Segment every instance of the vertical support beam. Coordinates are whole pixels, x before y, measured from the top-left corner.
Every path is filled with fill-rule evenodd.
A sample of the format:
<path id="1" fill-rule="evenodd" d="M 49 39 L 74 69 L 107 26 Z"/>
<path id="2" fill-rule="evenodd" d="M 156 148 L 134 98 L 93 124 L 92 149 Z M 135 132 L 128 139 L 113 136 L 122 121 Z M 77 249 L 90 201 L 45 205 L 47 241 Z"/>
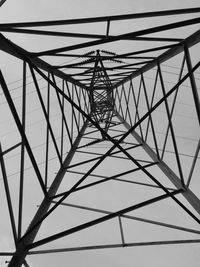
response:
<path id="1" fill-rule="evenodd" d="M 73 132 L 74 128 L 74 122 L 75 114 L 73 105 L 71 105 L 72 110 L 71 111 L 71 135 L 72 141 L 73 143 L 73 138 L 74 138 L 73 134 L 74 130 Z M 72 88 L 71 97 L 72 101 L 74 102 L 74 85 L 72 84 L 71 90 Z"/>
<path id="2" fill-rule="evenodd" d="M 175 108 L 176 100 L 178 95 L 179 89 L 179 87 L 178 87 L 175 93 L 174 99 L 173 100 L 171 109 L 170 114 L 170 119 L 172 120 L 173 113 Z M 167 141 L 169 133 L 170 128 L 170 124 L 168 124 L 168 125 L 165 137 L 163 148 L 162 150 L 163 150 L 162 152 L 161 159 L 163 159 L 165 151 L 166 145 L 167 145 Z M 182 64 L 179 75 L 178 82 L 180 81 L 183 73 L 185 62 L 185 58 L 184 56 L 182 63 Z"/>
<path id="3" fill-rule="evenodd" d="M 119 224 L 121 237 L 122 245 L 125 246 L 125 241 L 123 227 L 122 223 L 121 216 L 118 217 L 119 221 Z"/>
<path id="4" fill-rule="evenodd" d="M 21 155 L 20 170 L 20 180 L 19 199 L 19 204 L 18 223 L 18 238 L 22 237 L 21 236 L 22 226 L 22 220 L 23 204 L 23 200 L 24 182 L 24 169 L 25 151 L 25 146 L 22 139 L 21 151 Z M 22 105 L 22 127 L 25 133 L 26 114 L 26 63 L 24 60 L 23 65 L 23 86 Z"/>
<path id="5" fill-rule="evenodd" d="M 58 102 L 62 116 L 62 118 L 64 122 L 64 124 L 67 130 L 69 128 L 68 126 L 66 117 L 64 111 L 62 107 L 62 104 L 59 93 L 58 94 L 57 90 L 55 90 L 57 96 Z M 53 74 L 52 75 L 52 79 L 53 83 L 57 86 L 56 84 L 56 80 Z M 73 136 L 71 133 L 70 138 L 70 142 L 72 146 L 73 140 Z M 74 116 L 75 118 L 76 126 L 77 124 L 77 128 L 78 130 L 77 119 L 76 121 L 76 116 Z M 71 99 L 71 96 L 70 97 Z"/>
<path id="6" fill-rule="evenodd" d="M 163 93 L 164 98 L 165 97 L 164 101 L 167 115 L 168 120 L 171 133 L 172 140 L 174 148 L 177 164 L 181 180 L 182 186 L 185 187 L 185 183 L 183 173 L 180 159 L 179 155 L 178 148 L 175 135 L 173 124 L 172 125 L 172 120 L 169 108 L 168 102 L 166 97 L 166 93 L 165 86 L 162 74 L 161 68 L 159 62 L 158 64 L 158 68 L 159 76 L 161 84 L 161 88 Z M 178 90 L 177 88 L 176 90 Z"/>
<path id="7" fill-rule="evenodd" d="M 7 201 L 9 212 L 10 219 L 12 228 L 13 235 L 15 243 L 15 246 L 17 243 L 17 232 L 15 222 L 13 210 L 11 198 L 10 193 L 9 186 L 7 178 L 6 170 L 4 161 L 3 156 L 1 145 L 1 142 L 0 145 L 0 163 L 2 171 L 3 180 L 6 194 Z"/>
<path id="8" fill-rule="evenodd" d="M 125 89 L 124 91 L 124 95 L 126 103 L 126 112 L 125 116 L 127 117 L 127 115 L 128 115 L 131 126 L 132 124 L 131 116 L 130 112 L 129 105 L 131 90 L 131 86 L 129 86 L 129 88 L 127 96 L 126 97 Z"/>
<path id="9" fill-rule="evenodd" d="M 136 100 L 136 96 L 134 90 L 132 81 L 130 81 L 131 83 L 132 94 L 133 96 L 135 107 L 135 116 L 133 125 L 135 125 L 136 122 L 140 120 L 139 112 L 138 109 L 140 96 L 142 84 L 141 80 L 140 78 L 140 83 L 138 91 L 138 96 Z M 144 139 L 143 133 L 142 130 L 141 124 L 139 124 L 139 127 L 142 139 Z"/>
<path id="10" fill-rule="evenodd" d="M 195 166 L 198 156 L 200 149 L 200 140 L 199 140 L 196 150 L 193 160 L 192 164 L 188 178 L 188 180 L 186 186 L 189 187 L 192 177 Z"/>
<path id="11" fill-rule="evenodd" d="M 37 79 L 36 78 L 33 68 L 29 65 L 29 66 L 33 80 L 36 90 L 41 106 L 44 115 L 47 123 L 47 125 L 49 129 L 54 146 L 55 150 L 57 154 L 57 157 L 60 162 L 60 164 L 62 164 L 61 160 L 60 151 L 59 151 L 55 136 L 51 125 L 50 118 L 49 120 L 48 116 L 43 99 L 40 90 Z"/>
<path id="12" fill-rule="evenodd" d="M 191 72 L 189 76 L 190 81 L 193 95 L 194 99 L 195 107 L 196 107 L 197 115 L 199 123 L 200 125 L 200 102 L 198 94 L 197 87 L 194 75 L 194 72 L 190 71 L 192 70 L 192 64 L 190 55 L 189 50 L 187 46 L 185 46 L 185 54 L 187 66 L 188 67 L 188 71 Z"/>
<path id="13" fill-rule="evenodd" d="M 106 37 L 110 36 L 109 35 L 110 25 L 110 20 L 108 20 L 107 23 L 106 33 Z"/>
<path id="14" fill-rule="evenodd" d="M 44 183 L 39 169 L 36 161 L 29 143 L 26 135 L 24 131 L 19 117 L 13 101 L 9 91 L 6 83 L 3 76 L 1 70 L 0 73 L 0 83 L 2 87 L 4 94 L 8 104 L 13 116 L 20 134 L 22 139 L 24 143 L 28 154 L 34 169 L 36 174 L 42 190 L 45 196 L 46 195 L 47 195 L 46 189 Z"/>
<path id="15" fill-rule="evenodd" d="M 154 83 L 152 96 L 151 98 L 150 109 L 152 108 L 154 101 L 155 94 L 157 86 L 158 76 L 158 70 L 157 68 L 156 74 L 155 81 Z M 147 140 L 149 127 L 150 127 L 150 116 L 147 123 L 146 132 L 146 134 L 144 139 L 146 143 Z"/>
<path id="16" fill-rule="evenodd" d="M 49 189 L 48 194 L 49 197 L 45 197 L 42 202 L 32 221 L 27 230 L 27 232 L 34 227 L 37 223 L 47 212 L 52 202 L 52 198 L 56 193 L 61 183 L 66 172 L 66 169 L 69 165 L 71 161 L 72 160 L 76 150 L 87 127 L 88 123 L 88 121 L 86 121 L 82 127 L 82 128 L 79 134 L 75 140 L 71 149 L 65 159 L 62 166 L 61 167 L 56 176 Z M 22 240 L 18 244 L 16 252 L 10 262 L 9 267 L 21 267 L 26 256 L 28 252 L 27 246 L 31 244 L 34 240 L 41 225 L 41 224 L 28 233 L 24 239 L 22 236 Z"/>
<path id="17" fill-rule="evenodd" d="M 80 107 L 81 105 L 81 90 L 79 87 L 78 91 L 78 95 L 77 96 L 79 104 Z M 81 115 L 79 111 L 78 120 L 79 130 L 80 132 L 80 123 Z"/>
<path id="18" fill-rule="evenodd" d="M 61 160 L 63 163 L 63 154 L 64 148 L 63 150 L 64 142 L 64 113 L 65 107 L 64 103 L 65 104 L 64 100 L 64 96 L 63 94 L 61 99 L 62 99 L 61 107 L 62 105 L 62 115 L 61 130 L 61 143 L 60 147 L 61 155 Z M 62 80 L 62 89 L 64 95 L 64 80 Z"/>
<path id="19" fill-rule="evenodd" d="M 149 121 L 152 129 L 152 133 L 155 146 L 158 159 L 160 159 L 160 157 L 158 145 L 156 137 L 156 135 L 153 122 L 152 115 L 153 114 L 149 114 Z M 141 80 L 143 85 L 143 89 L 145 97 L 147 107 L 148 113 L 150 109 L 149 100 L 148 102 L 148 97 L 146 85 L 145 83 L 143 74 L 141 74 Z"/>
<path id="20" fill-rule="evenodd" d="M 47 123 L 46 130 L 46 147 L 45 164 L 45 185 L 47 189 L 48 183 L 48 166 L 49 150 L 49 128 Z M 46 103 L 47 107 L 47 117 L 49 121 L 50 111 L 50 85 L 48 82 L 47 87 L 47 105 Z M 48 77 L 50 80 L 50 73 L 48 73 Z"/>

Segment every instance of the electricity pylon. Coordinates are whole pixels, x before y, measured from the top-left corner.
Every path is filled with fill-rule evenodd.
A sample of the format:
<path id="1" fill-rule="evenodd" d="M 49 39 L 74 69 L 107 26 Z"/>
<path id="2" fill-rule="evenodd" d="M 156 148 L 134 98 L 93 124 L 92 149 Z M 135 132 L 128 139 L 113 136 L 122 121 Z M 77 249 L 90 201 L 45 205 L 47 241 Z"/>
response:
<path id="1" fill-rule="evenodd" d="M 192 179 L 198 164 L 200 147 L 199 136 L 194 140 L 189 161 L 179 138 L 191 142 L 187 136 L 180 137 L 180 127 L 188 131 L 184 114 L 176 119 L 181 101 L 188 99 L 195 112 L 195 131 L 199 131 L 200 113 L 198 86 L 198 74 L 200 66 L 199 53 L 193 55 L 193 49 L 200 43 L 200 30 L 184 38 L 148 36 L 153 33 L 182 28 L 200 23 L 200 18 L 188 19 L 114 36 L 110 34 L 111 21 L 133 20 L 139 18 L 193 14 L 200 12 L 200 8 L 164 11 L 108 17 L 92 18 L 76 20 L 0 24 L 0 32 L 11 32 L 27 34 L 89 38 L 96 39 L 89 42 L 38 52 L 28 52 L 0 34 L 0 49 L 23 63 L 23 71 L 20 109 L 6 79 L 2 68 L 0 75 L 0 82 L 7 108 L 13 118 L 11 122 L 16 128 L 16 138 L 6 145 L 2 142 L 0 150 L 2 176 L 16 251 L 1 252 L 1 256 L 11 256 L 9 267 L 27 266 L 26 257 L 33 255 L 105 248 L 188 243 L 199 243 L 200 239 L 196 237 L 200 232 L 193 224 L 199 225 L 200 203 L 198 192 L 191 190 Z M 136 241 L 127 242 L 125 231 L 125 220 L 161 227 L 191 234 L 191 238 Z M 72 235 L 83 232 L 109 221 L 119 226 L 120 242 L 108 244 L 65 246 L 65 242 Z M 191 221 L 192 228 L 159 219 L 159 212 L 155 212 L 158 219 L 134 214 L 144 209 L 152 210 L 155 204 L 162 206 L 163 201 L 169 201 L 179 210 Z M 112 50 L 97 49 L 83 54 L 68 54 L 64 52 L 103 45 L 109 45 L 118 41 L 139 42 L 166 42 L 171 44 L 150 47 L 139 50 L 131 46 L 131 51 L 122 53 L 109 52 Z M 28 29 L 32 27 L 55 26 L 73 24 L 92 23 L 107 22 L 106 34 L 84 34 Z M 28 131 L 29 116 L 33 113 L 32 104 L 43 117 L 41 129 L 34 127 L 32 131 Z M 75 63 L 64 63 L 55 66 L 40 57 L 74 58 Z M 85 211 L 86 215 L 80 215 L 73 225 L 66 226 L 66 220 L 71 219 L 70 208 Z M 14 165 L 19 165 L 15 190 L 11 190 L 8 170 L 18 168 Z M 166 70 L 172 59 L 177 63 L 170 68 L 176 69 L 173 73 Z M 11 159 L 14 151 L 19 151 L 18 156 L 19 162 Z M 52 243 L 54 248 L 36 249 Z M 12 196 L 17 199 L 18 205 L 13 205 Z M 29 199 L 32 189 L 35 195 L 34 199 Z M 176 79 L 170 82 L 169 78 L 175 74 Z M 88 218 L 88 212 L 92 212 L 93 216 Z M 112 190 L 117 187 L 116 195 Z M 27 217 L 31 218 L 27 226 Z M 59 223 L 59 229 L 54 225 Z"/>

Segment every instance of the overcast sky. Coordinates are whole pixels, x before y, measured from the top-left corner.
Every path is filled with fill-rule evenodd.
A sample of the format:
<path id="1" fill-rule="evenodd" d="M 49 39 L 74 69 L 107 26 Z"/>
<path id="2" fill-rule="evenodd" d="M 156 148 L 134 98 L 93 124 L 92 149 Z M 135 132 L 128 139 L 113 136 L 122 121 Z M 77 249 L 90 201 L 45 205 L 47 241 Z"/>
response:
<path id="1" fill-rule="evenodd" d="M 142 0 L 138 1 L 130 0 L 59 0 L 56 1 L 50 0 L 7 0 L 5 4 L 0 8 L 0 23 L 27 21 L 53 20 L 116 15 L 170 9 L 176 9 L 200 6 L 199 0 L 170 0 L 166 1 L 160 0 Z M 102 266 L 117 267 L 166 267 L 170 266 L 193 267 L 197 267 L 200 261 L 199 244 L 184 244 L 177 245 L 134 247 L 130 248 L 118 249 L 97 250 L 67 253 L 47 256 L 47 255 L 28 257 L 27 263 L 32 267 L 54 266 L 69 267 L 81 266 L 84 267 L 98 267 Z M 70 238 L 60 242 L 59 245 L 77 245 L 89 244 L 95 241 L 95 237 L 99 238 L 97 242 L 114 243 L 120 242 L 119 231 L 115 223 L 109 222 L 101 227 L 98 227 L 79 236 Z M 138 224 L 134 224 L 130 221 L 124 221 L 127 242 L 131 242 L 140 240 L 140 232 L 143 232 L 149 239 L 154 238 L 154 233 L 158 241 L 160 235 L 165 238 L 173 239 L 174 235 L 173 230 L 165 231 L 162 229 L 157 230 L 152 226 L 141 228 Z M 0 204 L 0 211 L 2 215 L 0 222 L 0 251 L 7 251 L 13 248 L 13 244 L 10 227 L 7 222 L 8 216 L 6 209 L 5 196 Z M 178 213 L 176 209 L 167 202 L 162 206 L 158 206 L 158 210 L 163 219 L 167 218 L 171 216 L 171 224 L 177 219 L 177 224 L 181 224 L 184 219 L 184 226 L 198 229 L 196 224 L 187 219 L 182 212 Z M 5 76 L 9 82 L 15 81 L 19 76 L 16 65 L 11 57 L 1 53 L 2 59 L 0 65 L 5 72 Z M 1 137 L 5 142 L 5 147 L 15 142 L 15 138 L 13 134 L 9 135 L 8 132 L 14 130 L 7 128 L 6 121 L 12 118 L 9 114 L 5 116 L 6 111 L 2 107 L 0 118 L 1 126 Z M 187 100 L 187 93 L 183 97 L 185 102 L 188 106 L 188 115 L 194 118 L 187 121 L 191 126 L 191 131 L 186 133 L 185 137 L 198 139 L 199 134 L 197 131 L 196 116 L 190 102 L 190 95 Z M 109 187 L 105 192 L 104 207 L 109 207 L 115 209 L 114 197 L 118 196 L 119 192 L 119 188 L 115 187 Z M 22 46 L 23 42 L 27 48 L 34 49 L 34 44 L 24 38 L 19 41 L 15 35 L 13 40 Z M 84 215 L 69 209 L 75 220 L 75 224 L 78 216 L 82 216 L 83 221 L 90 217 L 90 213 Z M 50 227 L 54 226 L 56 230 L 62 229 L 55 217 L 49 223 Z M 24 220 L 27 225 L 34 213 L 27 211 L 28 217 Z M 126 199 L 125 190 L 131 190 L 128 188 L 124 188 L 123 195 L 125 203 L 129 203 L 130 199 Z M 0 258 L 0 266 L 6 266 L 5 261 L 9 258 Z M 0 181 L 0 195 L 4 195 L 2 179 Z M 38 192 L 32 188 L 28 193 L 32 197 Z M 151 197 L 151 192 L 147 190 L 141 193 L 145 195 Z M 66 218 L 59 209 L 58 214 L 64 221 Z M 34 123 L 37 123 L 38 118 L 36 113 L 32 118 Z M 13 178 L 11 185 L 13 192 L 15 187 L 16 182 Z M 85 204 L 89 203 L 87 195 L 83 195 Z M 41 235 L 45 234 L 49 232 L 42 228 Z M 100 192 L 96 192 L 95 198 L 101 197 Z M 187 110 L 182 107 L 179 112 L 187 112 Z M 200 185 L 196 178 L 195 183 L 195 187 Z M 82 204 L 74 197 L 72 201 Z M 57 110 L 55 106 L 54 113 L 56 119 Z M 109 165 L 105 166 L 106 171 L 109 172 Z M 140 196 L 141 191 L 133 191 Z M 177 234 L 176 238 L 182 238 L 181 234 Z M 188 146 L 188 153 L 191 153 L 191 147 Z M 110 200 L 110 189 L 113 195 Z M 16 91 L 16 97 L 21 96 Z M 36 104 L 32 98 L 32 105 Z M 68 224 L 72 223 L 74 222 L 69 220 Z M 1 97 L 1 102 L 5 100 Z M 39 204 L 36 199 L 35 204 Z M 83 238 L 83 242 L 79 240 L 77 240 Z M 15 171 L 10 170 L 11 174 Z M 15 195 L 12 199 L 16 200 Z M 123 168 L 129 167 L 129 164 Z M 183 237 L 187 238 L 187 234 Z M 32 175 L 31 170 L 29 175 Z"/>

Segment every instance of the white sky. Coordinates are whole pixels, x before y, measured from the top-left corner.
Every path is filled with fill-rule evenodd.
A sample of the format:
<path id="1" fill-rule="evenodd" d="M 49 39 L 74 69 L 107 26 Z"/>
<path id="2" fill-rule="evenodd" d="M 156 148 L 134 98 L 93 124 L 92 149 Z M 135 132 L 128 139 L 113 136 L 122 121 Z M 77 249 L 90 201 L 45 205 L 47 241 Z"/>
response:
<path id="1" fill-rule="evenodd" d="M 59 0 L 55 1 L 41 0 L 36 1 L 32 0 L 7 0 L 5 4 L 0 8 L 0 23 L 13 22 L 68 19 L 73 18 L 116 15 L 160 10 L 169 9 L 175 9 L 199 6 L 199 0 L 170 0 L 166 1 L 160 0 L 142 0 L 138 1 L 130 0 Z M 69 267 L 81 266 L 84 267 L 98 267 L 102 266 L 117 267 L 130 267 L 134 266 L 139 267 L 159 267 L 178 266 L 185 267 L 189 266 L 193 267 L 197 267 L 200 261 L 199 244 L 183 245 L 173 245 L 145 247 L 139 247 L 93 251 L 76 252 L 53 255 L 32 256 L 28 258 L 27 262 L 32 267 L 54 266 Z M 115 243 L 120 242 L 119 233 L 115 223 L 109 222 L 102 226 L 98 226 L 93 230 L 84 233 L 57 243 L 61 246 L 92 243 L 97 238 L 97 242 Z M 172 239 L 174 238 L 173 230 L 165 231 L 150 226 L 141 228 L 141 226 L 131 221 L 124 221 L 126 238 L 127 242 L 131 242 L 141 240 L 140 231 L 144 233 L 150 240 L 156 236 L 157 241 L 161 237 Z M 172 224 L 177 220 L 177 226 L 181 224 L 184 219 L 184 226 L 199 229 L 196 224 L 191 222 L 183 213 L 178 211 L 167 202 L 161 206 L 158 205 L 157 210 L 162 219 L 170 219 Z M 6 251 L 13 247 L 10 227 L 7 221 L 7 212 L 5 209 L 5 196 L 0 203 L 0 214 L 2 214 L 2 218 L 0 222 L 0 251 Z M 105 191 L 103 205 L 105 209 L 115 209 L 116 199 L 120 192 L 118 186 L 108 186 L 107 191 Z M 2 60 L 1 64 L 5 72 L 5 76 L 9 82 L 14 81 L 19 77 L 19 73 L 12 67 L 13 58 L 2 55 Z M 190 122 L 191 130 L 186 133 L 186 137 L 198 138 L 199 135 L 197 131 L 196 117 L 193 110 L 182 107 L 179 112 L 183 113 L 187 112 L 193 119 L 186 120 L 189 125 Z M 5 142 L 5 146 L 9 146 L 18 137 L 11 135 L 9 136 L 8 131 L 12 132 L 13 128 L 8 128 L 7 124 L 2 123 L 1 132 L 1 137 Z M 82 221 L 87 221 L 91 214 L 80 214 L 73 209 L 69 210 L 74 217 L 74 221 L 69 219 L 66 223 L 70 227 L 81 216 Z M 59 231 L 63 227 L 54 216 L 52 220 L 48 222 L 49 227 Z M 34 50 L 34 45 L 24 38 L 19 40 L 14 36 L 14 40 L 20 45 L 24 44 Z M 83 201 L 79 203 L 76 197 L 72 197 L 71 202 L 86 205 L 89 203 L 89 196 L 82 194 Z M 30 212 L 26 206 L 27 217 L 24 224 L 28 224 L 32 217 L 36 208 L 32 206 Z M 147 190 L 141 194 L 140 190 L 135 189 L 134 194 L 138 194 L 139 197 L 151 197 L 151 192 Z M 126 187 L 122 189 L 124 196 L 122 207 L 131 200 L 125 195 L 127 190 L 131 195 L 130 189 Z M 27 196 L 34 197 L 37 193 L 37 186 L 33 190 L 34 183 L 30 184 L 31 190 L 27 191 Z M 94 198 L 98 208 L 98 198 L 102 197 L 100 192 L 96 191 L 95 195 L 91 194 Z M 189 98 L 184 93 L 183 98 L 186 104 L 192 105 Z M 195 177 L 194 189 L 200 185 L 196 172 Z M 39 121 L 39 115 L 35 114 L 32 118 L 32 123 Z M 0 266 L 6 266 L 5 261 L 8 258 L 0 258 Z M 11 186 L 13 193 L 15 190 L 16 180 L 12 179 Z M 41 237 L 48 233 L 47 227 L 41 230 Z M 66 217 L 62 213 L 60 209 L 57 214 L 65 221 Z M 5 121 L 11 117 L 1 116 L 0 122 Z M 0 194 L 3 195 L 3 184 L 0 180 Z M 156 218 L 157 215 L 155 210 L 148 210 Z M 106 171 L 112 173 L 109 165 L 105 165 Z M 193 152 L 189 143 L 187 152 Z M 36 101 L 32 99 L 31 105 L 36 105 Z M 32 205 L 39 204 L 37 199 Z M 42 132 L 42 126 L 38 126 L 38 129 Z M 129 164 L 123 167 L 129 169 Z M 30 169 L 28 175 L 33 175 Z M 178 233 L 175 238 L 181 238 Z M 183 237 L 191 238 L 187 234 Z M 12 173 L 15 171 L 10 169 L 9 172 Z M 185 129 L 182 124 L 180 129 Z M 54 110 L 56 116 L 57 107 Z M 12 200 L 16 200 L 15 194 Z M 113 197 L 109 196 L 112 191 Z M 40 46 L 35 44 L 37 49 Z M 38 194 L 38 199 L 42 196 Z M 136 215 L 140 216 L 140 211 Z M 51 243 L 49 247 L 54 247 Z M 38 151 L 38 155 L 42 152 Z M 102 189 L 106 190 L 103 186 Z"/>

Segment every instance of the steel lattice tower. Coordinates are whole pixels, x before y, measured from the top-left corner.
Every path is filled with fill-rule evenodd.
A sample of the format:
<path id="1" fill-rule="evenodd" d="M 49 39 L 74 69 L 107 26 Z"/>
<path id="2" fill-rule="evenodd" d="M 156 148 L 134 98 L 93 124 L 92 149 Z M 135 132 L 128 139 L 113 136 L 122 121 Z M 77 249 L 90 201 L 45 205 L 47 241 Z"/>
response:
<path id="1" fill-rule="evenodd" d="M 1 170 L 15 247 L 15 251 L 1 252 L 0 256 L 11 256 L 8 266 L 12 267 L 27 266 L 26 256 L 34 257 L 34 255 L 106 248 L 119 248 L 135 246 L 192 243 L 199 243 L 200 204 L 199 189 L 191 186 L 197 178 L 200 144 L 199 139 L 200 108 L 199 95 L 199 84 L 200 61 L 199 53 L 200 29 L 194 32 L 192 28 L 200 26 L 199 7 L 191 9 L 173 10 L 104 17 L 67 20 L 28 22 L 0 24 L 0 50 L 15 62 L 12 67 L 17 69 L 21 67 L 22 78 L 20 88 L 20 98 L 14 95 L 12 85 L 7 82 L 6 71 L 2 68 L 0 75 L 0 81 L 3 100 L 6 106 L 1 112 L 2 116 L 10 114 L 10 127 L 15 129 L 15 137 L 2 139 L 0 150 Z M 22 34 L 56 38 L 82 38 L 87 41 L 31 53 L 4 36 L 4 33 Z M 111 221 L 119 231 L 120 241 L 115 243 L 90 243 L 90 238 L 79 245 L 64 243 L 70 237 Z M 127 241 L 127 220 L 137 224 L 139 235 L 143 235 L 140 224 L 164 228 L 191 235 L 189 238 L 161 239 L 147 240 L 145 234 L 142 241 L 135 240 Z M 112 34 L 112 24 L 126 22 L 132 25 L 142 19 L 158 19 L 176 17 L 176 21 L 165 23 L 118 34 Z M 172 208 L 191 221 L 191 227 L 160 219 L 162 207 L 166 208 L 169 203 L 169 215 Z M 194 124 L 198 139 L 192 140 L 186 137 L 180 137 L 182 131 L 189 133 L 191 129 L 186 116 L 190 115 L 189 107 L 180 108 L 180 104 L 183 99 L 187 99 L 195 117 Z M 73 25 L 88 25 L 88 33 L 79 33 L 58 28 Z M 106 25 L 105 34 L 90 33 L 89 25 Z M 190 148 L 190 158 L 185 152 L 185 146 Z M 140 216 L 140 210 L 147 212 L 148 216 Z M 12 186 L 10 180 L 13 172 L 15 179 Z M 186 27 L 190 31 L 190 35 L 184 36 Z M 184 19 L 185 15 L 190 15 L 190 19 Z M 174 72 L 168 70 L 170 65 Z"/>

